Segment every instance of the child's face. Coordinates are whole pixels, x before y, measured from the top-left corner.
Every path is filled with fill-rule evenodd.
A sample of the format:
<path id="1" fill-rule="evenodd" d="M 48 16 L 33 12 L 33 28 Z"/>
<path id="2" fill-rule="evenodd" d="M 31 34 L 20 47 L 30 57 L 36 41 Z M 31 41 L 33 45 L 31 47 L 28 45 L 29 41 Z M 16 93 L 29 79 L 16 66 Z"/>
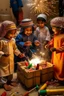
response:
<path id="1" fill-rule="evenodd" d="M 60 29 L 55 27 L 52 27 L 52 30 L 56 36 L 57 35 L 60 33 Z"/>
<path id="2" fill-rule="evenodd" d="M 38 21 L 37 23 L 40 28 L 43 28 L 45 26 L 45 22 L 41 21 Z"/>
<path id="3" fill-rule="evenodd" d="M 25 33 L 24 31 L 25 35 L 30 36 L 32 33 L 32 27 L 28 27 L 26 28 L 25 29 Z"/>
<path id="4" fill-rule="evenodd" d="M 15 37 L 16 31 L 16 29 L 12 30 L 11 30 L 6 34 L 5 38 L 9 39 L 10 40 Z"/>

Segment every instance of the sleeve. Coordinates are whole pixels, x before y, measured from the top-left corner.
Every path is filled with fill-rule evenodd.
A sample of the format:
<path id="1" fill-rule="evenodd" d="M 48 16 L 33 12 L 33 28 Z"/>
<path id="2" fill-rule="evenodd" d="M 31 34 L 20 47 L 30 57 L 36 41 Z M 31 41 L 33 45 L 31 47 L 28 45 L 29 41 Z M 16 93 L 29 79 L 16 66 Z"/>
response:
<path id="1" fill-rule="evenodd" d="M 19 47 L 24 46 L 25 41 L 24 43 L 23 40 L 23 39 L 22 35 L 18 34 L 18 35 L 15 40 L 16 40 L 16 45 Z"/>
<path id="2" fill-rule="evenodd" d="M 21 53 L 18 49 L 15 42 L 15 38 L 13 44 L 14 54 L 17 56 Z"/>
<path id="3" fill-rule="evenodd" d="M 61 41 L 61 47 L 59 49 L 62 51 L 64 51 L 64 38 L 62 38 Z"/>
<path id="4" fill-rule="evenodd" d="M 64 46 L 64 38 L 62 38 L 61 41 L 61 46 Z"/>
<path id="5" fill-rule="evenodd" d="M 53 47 L 54 39 L 51 39 L 48 44 L 49 44 L 50 47 Z"/>
<path id="6" fill-rule="evenodd" d="M 47 27 L 47 32 L 46 41 L 50 41 L 51 38 L 50 33 L 48 28 Z"/>
<path id="7" fill-rule="evenodd" d="M 2 49 L 3 48 L 3 44 L 0 40 L 0 55 L 3 55 L 4 53 Z"/>
<path id="8" fill-rule="evenodd" d="M 38 26 L 34 32 L 34 34 L 37 38 L 38 36 L 38 32 L 39 34 Z"/>
<path id="9" fill-rule="evenodd" d="M 23 7 L 23 3 L 22 0 L 17 0 L 18 5 L 19 7 Z"/>
<path id="10" fill-rule="evenodd" d="M 34 41 L 38 40 L 36 36 L 34 34 L 33 38 L 33 42 L 36 42 Z"/>

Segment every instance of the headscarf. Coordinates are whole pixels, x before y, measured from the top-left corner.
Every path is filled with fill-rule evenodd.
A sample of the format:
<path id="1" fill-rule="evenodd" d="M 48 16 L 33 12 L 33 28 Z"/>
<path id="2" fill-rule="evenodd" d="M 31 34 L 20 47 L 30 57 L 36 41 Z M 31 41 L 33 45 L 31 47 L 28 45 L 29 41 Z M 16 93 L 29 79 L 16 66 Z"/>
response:
<path id="1" fill-rule="evenodd" d="M 24 19 L 23 19 L 20 24 L 21 27 L 24 28 L 29 27 L 34 25 L 32 20 L 28 18 Z"/>
<path id="2" fill-rule="evenodd" d="M 37 19 L 41 18 L 45 20 L 46 22 L 47 20 L 47 16 L 46 15 L 42 13 L 43 14 L 39 14 L 37 17 Z"/>
<path id="3" fill-rule="evenodd" d="M 33 19 L 26 18 L 22 20 L 20 24 L 21 28 L 21 30 L 20 34 L 26 35 L 25 34 L 25 28 L 30 27 L 32 27 L 32 32 L 33 30 L 32 34 L 34 31 L 34 24 L 32 20 Z"/>
<path id="4" fill-rule="evenodd" d="M 11 21 L 5 20 L 7 21 L 3 21 L 1 24 L 0 29 L 0 39 L 4 37 L 7 33 L 9 31 L 15 29 L 17 29 L 15 23 Z"/>
<path id="5" fill-rule="evenodd" d="M 60 28 L 64 28 L 64 17 L 56 17 L 52 19 L 50 23 L 51 26 L 59 27 Z"/>

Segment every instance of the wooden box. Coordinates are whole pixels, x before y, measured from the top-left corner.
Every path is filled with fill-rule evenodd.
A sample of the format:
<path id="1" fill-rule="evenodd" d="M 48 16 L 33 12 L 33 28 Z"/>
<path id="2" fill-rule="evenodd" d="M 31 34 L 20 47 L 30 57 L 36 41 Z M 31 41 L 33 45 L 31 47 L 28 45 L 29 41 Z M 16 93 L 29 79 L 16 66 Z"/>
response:
<path id="1" fill-rule="evenodd" d="M 49 80 L 53 79 L 53 64 L 52 64 L 48 62 L 47 61 L 47 66 L 42 68 L 41 71 L 40 75 L 40 79 L 41 83 L 45 82 Z"/>
<path id="2" fill-rule="evenodd" d="M 33 87 L 37 85 L 40 85 L 40 70 L 28 69 L 26 69 L 26 66 L 22 66 L 18 65 L 17 76 L 21 83 L 24 84 L 27 89 L 28 87 L 28 89 Z"/>

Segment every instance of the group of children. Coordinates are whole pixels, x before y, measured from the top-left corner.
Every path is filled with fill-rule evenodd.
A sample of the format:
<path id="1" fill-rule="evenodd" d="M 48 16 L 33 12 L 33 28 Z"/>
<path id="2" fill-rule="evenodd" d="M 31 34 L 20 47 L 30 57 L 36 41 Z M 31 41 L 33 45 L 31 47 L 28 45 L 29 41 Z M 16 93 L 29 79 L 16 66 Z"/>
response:
<path id="1" fill-rule="evenodd" d="M 14 53 L 18 58 L 19 56 L 20 60 L 24 60 L 26 59 L 27 61 L 27 57 L 31 58 L 33 52 L 38 48 L 42 51 L 45 52 L 46 55 L 47 53 L 46 60 L 49 56 L 49 51 L 53 52 L 52 53 L 51 60 L 51 62 L 54 66 L 54 75 L 55 79 L 59 79 L 57 80 L 62 81 L 64 82 L 64 70 L 63 72 L 64 68 L 64 17 L 59 17 L 53 18 L 50 22 L 50 24 L 54 33 L 54 36 L 51 40 L 51 37 L 48 27 L 46 27 L 47 16 L 44 14 L 39 14 L 37 17 L 37 27 L 35 30 L 34 25 L 34 24 L 32 20 L 28 18 L 29 19 L 23 19 L 20 24 L 21 28 L 20 33 L 16 36 L 15 40 L 14 38 L 17 30 L 15 23 L 14 25 L 14 22 L 10 21 L 6 21 L 2 22 L 1 26 L 0 27 L 0 56 L 1 54 L 0 59 L 0 79 L 2 80 L 3 76 L 6 80 L 7 78 L 7 82 L 2 86 L 8 91 L 12 89 L 13 88 L 11 87 L 16 85 L 16 82 L 12 82 L 12 78 L 13 76 L 12 77 L 14 70 Z"/>

